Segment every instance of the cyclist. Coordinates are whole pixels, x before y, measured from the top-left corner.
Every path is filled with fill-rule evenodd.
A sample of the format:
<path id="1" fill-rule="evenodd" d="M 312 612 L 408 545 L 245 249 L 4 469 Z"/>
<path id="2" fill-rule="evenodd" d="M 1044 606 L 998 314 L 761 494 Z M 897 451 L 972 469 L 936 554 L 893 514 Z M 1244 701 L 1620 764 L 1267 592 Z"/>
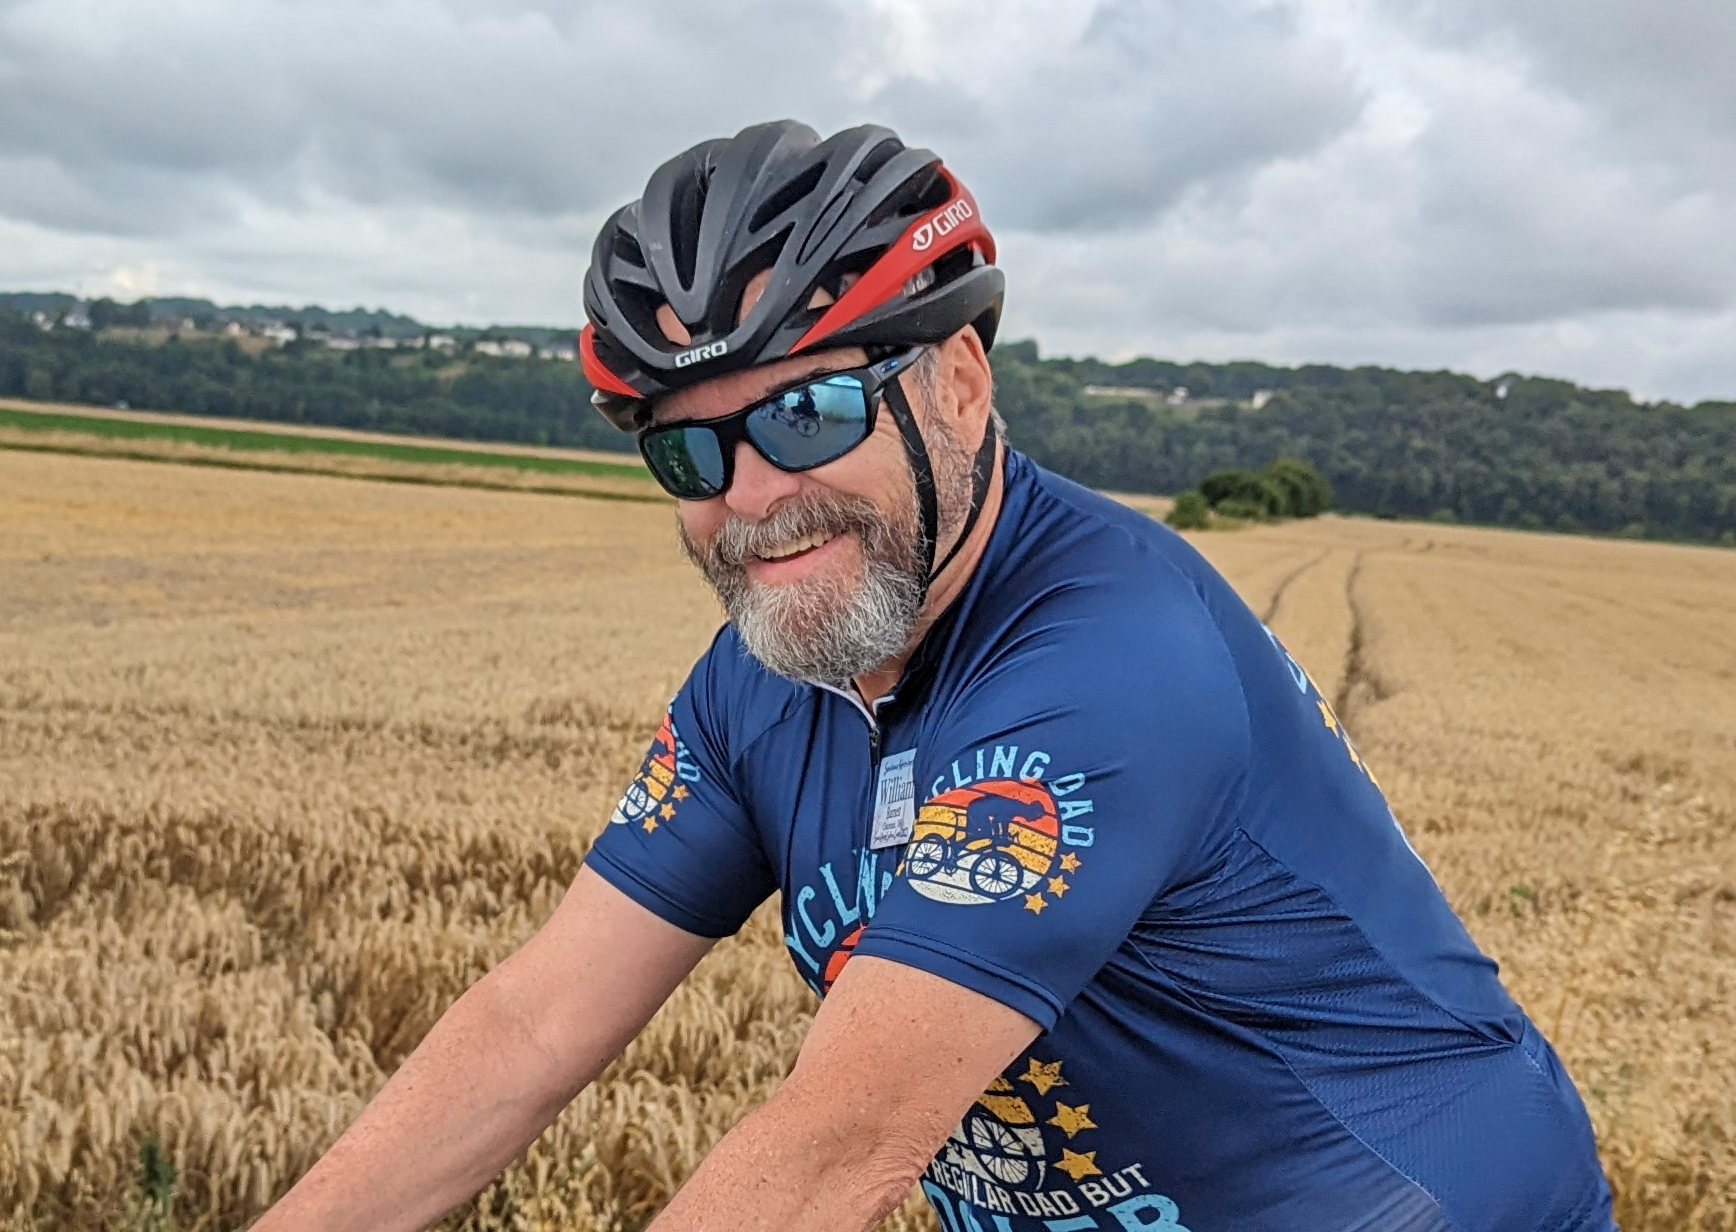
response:
<path id="1" fill-rule="evenodd" d="M 775 1095 L 727 1135 L 653 1225 L 659 1230 L 870 1228 L 919 1181 L 949 1232 L 1114 1229 L 1550 1232 L 1614 1227 L 1586 1113 L 1550 1046 L 1506 993 L 1400 831 L 1366 765 L 1306 673 L 1205 561 L 1162 526 L 1044 471 L 1003 443 L 988 367 L 1004 283 L 973 198 L 936 157 L 872 126 L 832 136 L 784 121 L 697 146 L 664 165 L 599 234 L 585 286 L 584 364 L 604 414 L 627 430 L 677 505 L 680 539 L 730 617 L 673 702 L 642 768 L 563 903 L 537 936 L 460 999 L 339 1143 L 259 1227 L 418 1227 L 484 1185 L 613 1058 L 709 946 L 776 891 L 795 968 L 825 998 L 793 1071 Z"/>

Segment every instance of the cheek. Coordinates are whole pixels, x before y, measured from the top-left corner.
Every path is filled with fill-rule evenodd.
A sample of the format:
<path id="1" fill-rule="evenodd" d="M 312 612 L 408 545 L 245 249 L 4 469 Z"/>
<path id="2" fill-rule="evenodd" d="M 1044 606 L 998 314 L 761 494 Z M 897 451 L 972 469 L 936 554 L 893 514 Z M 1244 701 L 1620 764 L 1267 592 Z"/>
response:
<path id="1" fill-rule="evenodd" d="M 836 494 L 866 499 L 885 512 L 892 511 L 902 500 L 907 500 L 911 485 L 908 462 L 896 428 L 884 413 L 874 435 L 853 451 L 834 461 L 807 473 L 804 478 Z"/>
<path id="2" fill-rule="evenodd" d="M 679 501 L 676 508 L 678 525 L 685 536 L 692 544 L 703 545 L 711 542 L 725 518 L 722 499 L 698 502 Z"/>

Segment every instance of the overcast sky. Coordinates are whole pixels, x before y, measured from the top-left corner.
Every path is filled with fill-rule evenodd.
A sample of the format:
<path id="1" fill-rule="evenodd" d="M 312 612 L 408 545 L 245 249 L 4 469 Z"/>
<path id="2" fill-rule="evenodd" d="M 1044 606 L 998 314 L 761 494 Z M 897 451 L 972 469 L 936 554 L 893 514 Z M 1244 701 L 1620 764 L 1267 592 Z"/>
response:
<path id="1" fill-rule="evenodd" d="M 788 114 L 828 131 L 872 119 L 938 151 L 976 192 L 1010 278 L 1006 337 L 1036 336 L 1047 353 L 1340 362 L 1555 374 L 1681 400 L 1736 395 L 1736 11 L 1733 0 L 590 0 L 0 0 L 0 288 L 384 307 L 436 322 L 576 323 L 592 231 L 661 161 L 695 141 Z"/>

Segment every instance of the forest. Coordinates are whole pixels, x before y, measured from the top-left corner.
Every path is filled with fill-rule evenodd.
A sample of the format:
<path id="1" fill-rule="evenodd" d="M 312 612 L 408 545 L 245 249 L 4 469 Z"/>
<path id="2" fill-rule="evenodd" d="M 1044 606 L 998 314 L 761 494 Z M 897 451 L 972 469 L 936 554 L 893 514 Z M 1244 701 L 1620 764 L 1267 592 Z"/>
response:
<path id="1" fill-rule="evenodd" d="M 1563 380 L 1511 375 L 1485 380 L 1463 374 L 1312 365 L 1290 368 L 1247 362 L 1217 364 L 1044 358 L 1033 341 L 1004 343 L 993 351 L 998 401 L 1014 444 L 1043 464 L 1095 487 L 1141 493 L 1181 493 L 1217 470 L 1263 468 L 1280 457 L 1305 461 L 1330 482 L 1340 512 L 1736 544 L 1736 402 L 1643 403 L 1623 391 L 1588 389 Z M 204 335 L 144 343 L 120 330 L 43 329 L 20 313 L 0 309 L 0 396 L 475 439 L 623 450 L 632 446 L 588 407 L 589 388 L 575 363 L 410 349 L 332 349 L 313 337 L 266 349 Z"/>

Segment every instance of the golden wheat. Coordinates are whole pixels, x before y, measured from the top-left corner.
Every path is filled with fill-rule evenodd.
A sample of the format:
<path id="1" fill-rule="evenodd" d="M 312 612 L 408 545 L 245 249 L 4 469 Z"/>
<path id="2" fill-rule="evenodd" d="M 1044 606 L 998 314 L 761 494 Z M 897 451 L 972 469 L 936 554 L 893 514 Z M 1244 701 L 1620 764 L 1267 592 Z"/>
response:
<path id="1" fill-rule="evenodd" d="M 551 909 L 642 750 L 661 707 L 715 627 L 716 612 L 672 547 L 665 507 L 0 451 L 0 1222 L 17 1227 L 232 1227 L 253 1216 L 317 1156 L 458 992 L 521 941 Z M 1588 1098 L 1627 1229 L 1736 1229 L 1736 553 L 1332 519 L 1198 539 L 1342 708 L 1413 839 L 1520 999 L 1554 1038 Z M 722 1133 L 787 1073 L 813 1009 L 767 913 L 716 950 L 634 1045 L 502 1179 L 448 1223 L 471 1228 L 627 1229 L 642 1226 Z M 139 1143 L 150 1136 L 178 1171 L 172 1211 L 149 1211 L 137 1181 Z M 933 1227 L 912 1203 L 889 1226 Z"/>

